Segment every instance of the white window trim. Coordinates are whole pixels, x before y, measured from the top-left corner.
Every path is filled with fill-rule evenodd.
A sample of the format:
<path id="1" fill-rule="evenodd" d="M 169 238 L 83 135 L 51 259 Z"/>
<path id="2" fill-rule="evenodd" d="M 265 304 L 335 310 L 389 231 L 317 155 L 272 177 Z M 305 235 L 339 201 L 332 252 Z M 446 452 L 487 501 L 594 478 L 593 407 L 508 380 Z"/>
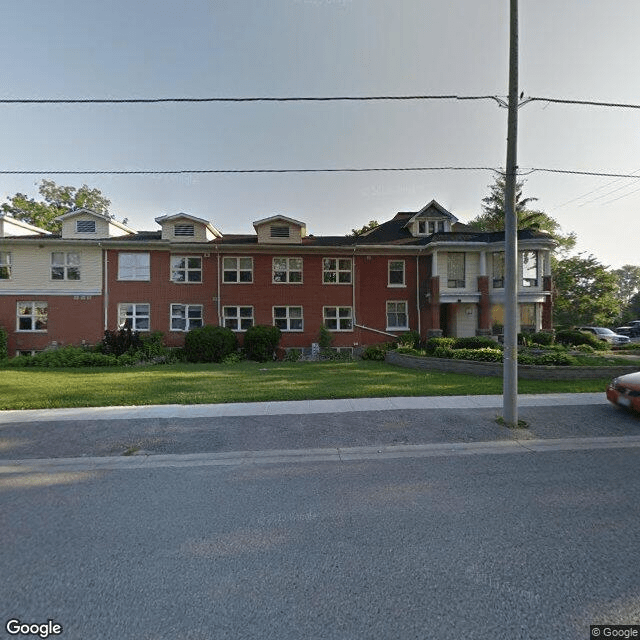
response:
<path id="1" fill-rule="evenodd" d="M 132 322 L 131 331 L 140 332 L 151 332 L 151 304 L 147 302 L 124 302 L 118 304 L 117 312 L 118 314 L 118 324 L 119 328 L 124 328 L 126 325 L 127 315 L 124 316 L 124 322 L 121 322 L 122 315 L 121 308 L 127 306 L 134 306 L 134 313 L 131 317 Z M 148 319 L 148 328 L 144 329 L 140 329 L 135 326 L 137 317 Z M 143 305 L 147 306 L 149 309 L 148 315 L 137 316 L 135 312 L 137 307 Z"/>
<path id="2" fill-rule="evenodd" d="M 23 333 L 47 333 L 48 329 L 48 317 L 49 315 L 48 302 L 40 301 L 18 301 L 16 304 L 16 332 Z M 38 316 L 35 312 L 36 306 L 44 306 L 46 309 L 46 320 L 47 328 L 41 329 L 20 329 L 20 318 L 30 318 L 32 326 L 35 326 L 36 320 Z M 32 314 L 18 314 L 19 306 L 30 305 L 32 308 Z"/>
<path id="3" fill-rule="evenodd" d="M 325 285 L 351 285 L 353 280 L 353 263 L 352 258 L 339 257 L 335 257 L 322 257 L 322 283 Z M 336 260 L 336 269 L 325 269 L 325 260 Z M 335 274 L 336 282 L 325 282 L 325 275 L 326 273 Z M 340 274 L 349 273 L 349 282 L 340 282 Z M 340 269 L 340 260 L 347 261 L 349 262 L 349 269 Z"/>
<path id="4" fill-rule="evenodd" d="M 8 274 L 8 278 L 0 278 L 2 280 L 12 280 L 12 256 L 11 252 L 2 251 L 0 254 L 0 270 L 7 269 Z"/>
<path id="5" fill-rule="evenodd" d="M 323 307 L 323 324 L 328 331 L 333 332 L 353 332 L 354 328 L 353 315 L 353 306 L 339 306 L 329 305 Z M 329 328 L 326 324 L 328 320 L 336 320 L 337 328 L 333 329 Z M 340 328 L 341 320 L 349 320 L 351 325 L 350 328 Z M 336 317 L 327 317 L 327 309 L 336 309 Z M 349 316 L 340 317 L 340 309 L 349 309 Z"/>
<path id="6" fill-rule="evenodd" d="M 272 259 L 272 284 L 287 284 L 300 285 L 304 283 L 304 262 L 302 257 L 293 256 L 289 257 L 285 256 L 274 256 Z M 284 282 L 281 282 L 275 279 L 275 260 L 286 260 L 286 265 L 285 270 L 286 278 Z M 300 260 L 301 264 L 301 269 L 291 269 L 290 264 L 291 260 Z M 300 281 L 292 282 L 290 279 L 291 272 L 300 273 Z"/>
<path id="7" fill-rule="evenodd" d="M 82 277 L 81 253 L 74 251 L 51 251 L 50 279 L 52 282 L 65 281 L 69 281 L 74 282 L 81 281 Z M 63 278 L 53 278 L 53 271 L 54 267 L 63 269 Z M 54 264 L 53 257 L 56 254 L 61 254 L 64 256 L 63 260 L 63 264 Z M 69 278 L 69 269 L 77 269 L 79 278 Z M 78 264 L 69 264 L 69 256 L 77 256 Z"/>
<path id="8" fill-rule="evenodd" d="M 249 327 L 245 328 L 242 328 L 242 321 L 250 320 L 253 327 L 255 323 L 255 311 L 253 306 L 249 305 L 225 305 L 222 309 L 222 325 L 227 328 L 226 319 L 237 321 L 237 328 L 228 327 L 233 331 L 239 333 L 245 333 Z M 251 316 L 241 316 L 240 311 L 241 308 L 251 309 Z M 225 313 L 226 309 L 235 309 L 235 315 L 231 316 L 227 316 Z"/>
<path id="9" fill-rule="evenodd" d="M 540 251 L 533 249 L 528 249 L 520 251 L 520 287 L 524 289 L 535 289 L 539 288 L 541 280 L 540 275 Z M 535 254 L 536 263 L 535 268 L 536 278 L 525 278 L 525 273 L 524 258 L 527 253 Z M 535 284 L 525 284 L 525 280 L 529 281 L 533 280 Z"/>
<path id="10" fill-rule="evenodd" d="M 393 259 L 388 261 L 388 279 L 387 286 L 390 288 L 406 288 L 406 261 L 403 259 Z M 391 263 L 398 263 L 402 262 L 402 283 L 391 283 Z M 398 271 L 397 269 L 393 271 Z"/>
<path id="11" fill-rule="evenodd" d="M 446 275 L 447 289 L 452 289 L 461 290 L 466 289 L 467 285 L 467 259 L 466 252 L 462 251 L 452 251 L 447 253 L 447 273 Z M 449 260 L 449 256 L 453 255 L 462 255 L 462 263 L 463 279 L 460 281 L 464 284 L 461 286 L 456 285 L 452 286 L 448 283 L 456 278 L 450 278 L 449 266 L 448 262 Z"/>
<path id="12" fill-rule="evenodd" d="M 286 320 L 287 325 L 286 329 L 281 328 L 282 333 L 287 332 L 300 333 L 304 331 L 304 314 L 302 305 L 274 305 L 272 308 L 272 313 L 273 325 L 276 326 L 276 320 L 283 321 L 281 320 Z M 275 312 L 275 308 L 282 308 L 286 309 L 286 317 L 284 318 L 280 317 L 276 319 Z M 291 320 L 301 320 L 301 329 L 291 329 Z M 299 309 L 301 313 L 299 318 L 292 318 L 290 315 L 290 310 L 294 308 Z"/>
<path id="13" fill-rule="evenodd" d="M 203 304 L 195 304 L 181 303 L 177 303 L 171 303 L 170 306 L 169 330 L 172 332 L 181 333 L 187 332 L 194 328 L 198 328 L 204 326 L 203 311 Z M 174 307 L 178 306 L 185 307 L 185 328 L 173 328 L 173 322 L 174 318 L 182 320 L 181 316 L 174 316 Z M 200 312 L 199 318 L 200 324 L 193 327 L 190 325 L 189 308 L 199 308 Z"/>
<path id="14" fill-rule="evenodd" d="M 120 251 L 118 254 L 118 273 L 117 280 L 125 282 L 151 282 L 151 257 L 150 252 L 134 252 Z M 137 272 L 141 270 L 141 266 L 137 264 L 132 267 L 133 273 L 133 277 L 122 277 L 121 272 L 121 266 L 120 261 L 122 256 L 147 256 L 147 266 L 142 268 L 147 270 L 145 277 L 136 277 Z"/>
<path id="15" fill-rule="evenodd" d="M 385 306 L 385 317 L 387 326 L 386 327 L 387 331 L 409 331 L 409 306 L 407 300 L 387 300 Z M 401 326 L 389 325 L 389 304 L 404 304 L 405 308 L 406 326 Z M 398 311 L 394 311 L 393 313 L 398 314 Z"/>
<path id="16" fill-rule="evenodd" d="M 222 256 L 222 283 L 226 285 L 227 284 L 233 285 L 240 284 L 252 284 L 254 281 L 254 262 L 253 257 L 245 256 Z M 251 267 L 250 271 L 251 275 L 251 280 L 247 281 L 241 281 L 239 273 L 249 271 L 248 269 L 240 269 L 240 259 L 247 259 L 251 261 Z M 225 268 L 224 263 L 225 260 L 236 260 L 236 267 L 233 269 Z M 229 281 L 225 280 L 225 273 L 236 272 L 236 281 Z"/>
<path id="17" fill-rule="evenodd" d="M 173 283 L 183 285 L 183 284 L 198 285 L 203 284 L 203 263 L 202 256 L 192 255 L 172 254 L 170 261 L 170 281 Z M 189 259 L 198 259 L 201 265 L 197 268 L 192 268 L 188 266 Z M 174 271 L 184 271 L 185 275 L 185 279 L 183 280 L 174 279 Z M 200 280 L 189 280 L 188 277 L 190 272 L 199 272 L 200 276 Z M 173 260 L 184 260 L 186 265 L 182 268 L 174 267 Z"/>

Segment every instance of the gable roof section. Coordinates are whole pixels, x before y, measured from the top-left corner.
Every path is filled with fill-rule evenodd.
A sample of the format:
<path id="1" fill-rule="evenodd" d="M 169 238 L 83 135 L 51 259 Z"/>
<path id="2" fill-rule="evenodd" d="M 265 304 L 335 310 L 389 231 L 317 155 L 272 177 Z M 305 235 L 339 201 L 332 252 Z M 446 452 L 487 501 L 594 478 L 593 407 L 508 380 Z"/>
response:
<path id="1" fill-rule="evenodd" d="M 166 215 L 155 218 L 155 222 L 161 226 L 166 223 L 181 219 L 186 219 L 204 226 L 215 238 L 222 238 L 222 233 L 208 221 L 184 212 L 179 212 L 181 213 Z"/>
<path id="2" fill-rule="evenodd" d="M 267 224 L 275 222 L 285 222 L 301 228 L 307 227 L 305 223 L 283 215 L 277 214 L 276 215 L 255 221 L 253 224 L 254 228 Z"/>
<path id="3" fill-rule="evenodd" d="M 99 213 L 87 208 L 80 208 L 78 209 L 73 209 L 64 214 L 55 218 L 56 221 L 60 221 L 62 222 L 70 218 L 76 217 L 81 215 L 85 216 L 89 216 L 106 221 L 110 224 L 128 233 L 134 234 L 135 230 L 131 228 L 107 214 Z"/>
<path id="4" fill-rule="evenodd" d="M 413 223 L 416 219 L 423 218 L 446 218 L 450 220 L 452 224 L 458 222 L 458 220 L 455 216 L 436 201 L 432 200 L 419 211 L 412 214 L 410 213 L 411 216 L 406 223 L 407 226 Z"/>

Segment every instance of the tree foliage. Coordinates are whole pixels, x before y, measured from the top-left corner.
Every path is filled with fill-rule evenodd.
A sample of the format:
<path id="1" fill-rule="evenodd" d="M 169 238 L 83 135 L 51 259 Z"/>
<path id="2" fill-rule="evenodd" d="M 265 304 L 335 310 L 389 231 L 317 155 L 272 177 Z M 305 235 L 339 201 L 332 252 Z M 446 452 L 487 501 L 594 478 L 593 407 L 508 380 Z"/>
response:
<path id="1" fill-rule="evenodd" d="M 592 255 L 585 257 L 581 254 L 560 260 L 556 264 L 554 277 L 556 289 L 556 298 L 554 306 L 554 320 L 557 325 L 581 325 L 610 326 L 621 312 L 621 303 L 618 297 L 618 287 L 615 275 L 604 266 Z"/>
<path id="2" fill-rule="evenodd" d="M 560 223 L 544 212 L 530 208 L 530 204 L 538 200 L 533 197 L 523 197 L 524 181 L 517 181 L 516 186 L 516 207 L 517 227 L 519 231 L 527 228 L 548 232 L 558 244 L 559 251 L 566 252 L 575 247 L 576 241 L 576 234 L 572 232 L 565 234 L 561 233 Z M 498 174 L 493 184 L 489 186 L 490 194 L 482 199 L 482 213 L 468 222 L 467 226 L 480 231 L 503 231 L 505 227 L 505 194 L 506 180 L 504 175 Z"/>
<path id="3" fill-rule="evenodd" d="M 633 297 L 640 291 L 640 266 L 628 265 L 623 265 L 622 267 L 613 271 L 613 272 L 617 279 L 619 293 L 621 301 L 625 304 L 628 304 Z"/>
<path id="4" fill-rule="evenodd" d="M 38 189 L 41 199 L 37 200 L 21 193 L 17 193 L 0 205 L 0 210 L 11 215 L 15 218 L 55 233 L 60 231 L 61 225 L 54 219 L 73 209 L 86 208 L 101 214 L 107 214 L 111 202 L 96 188 L 91 188 L 84 184 L 79 188 L 57 185 L 54 181 L 43 179 L 40 183 Z"/>
<path id="5" fill-rule="evenodd" d="M 362 235 L 369 231 L 374 229 L 379 226 L 379 222 L 375 220 L 368 221 L 370 222 L 357 229 L 352 229 L 350 236 L 353 237 L 357 237 Z"/>

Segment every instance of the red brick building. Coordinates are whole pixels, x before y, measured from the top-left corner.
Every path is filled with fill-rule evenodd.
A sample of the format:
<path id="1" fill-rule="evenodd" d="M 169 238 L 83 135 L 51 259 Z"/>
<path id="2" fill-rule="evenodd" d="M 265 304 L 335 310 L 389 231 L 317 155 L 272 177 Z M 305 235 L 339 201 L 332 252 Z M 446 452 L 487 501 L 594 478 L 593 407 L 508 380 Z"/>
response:
<path id="1" fill-rule="evenodd" d="M 317 342 L 322 325 L 332 333 L 334 347 L 351 348 L 388 341 L 408 331 L 418 331 L 423 338 L 435 335 L 489 335 L 502 332 L 504 296 L 504 234 L 470 231 L 434 200 L 417 212 L 402 212 L 361 236 L 314 236 L 307 233 L 305 222 L 279 215 L 255 221 L 255 235 L 223 234 L 206 220 L 184 213 L 156 218 L 160 230 L 137 232 L 109 217 L 86 210 L 76 210 L 62 216 L 62 233 L 56 236 L 6 216 L 0 216 L 0 323 L 9 333 L 9 354 L 37 351 L 51 345 L 97 343 L 106 330 L 128 325 L 141 332 L 162 331 L 166 345 L 179 346 L 190 328 L 210 324 L 230 327 L 240 337 L 254 323 L 280 326 L 283 348 L 305 348 Z M 549 235 L 532 229 L 519 232 L 520 265 L 519 282 L 520 331 L 551 329 L 551 288 L 550 255 L 555 245 Z"/>

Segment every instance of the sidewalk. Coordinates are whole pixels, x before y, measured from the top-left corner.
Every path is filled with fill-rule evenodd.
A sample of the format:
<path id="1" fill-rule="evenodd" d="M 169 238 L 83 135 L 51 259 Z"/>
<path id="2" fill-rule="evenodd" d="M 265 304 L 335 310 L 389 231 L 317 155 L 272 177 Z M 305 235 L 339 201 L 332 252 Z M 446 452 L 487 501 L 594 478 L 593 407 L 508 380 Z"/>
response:
<path id="1" fill-rule="evenodd" d="M 120 420 L 164 418 L 206 418 L 260 416 L 327 414 L 378 411 L 436 409 L 497 409 L 503 406 L 503 395 L 472 396 L 401 397 L 270 402 L 188 405 L 162 405 L 74 408 L 0 411 L 0 425 L 33 422 Z M 577 406 L 600 405 L 607 403 L 604 392 L 596 393 L 520 395 L 518 399 L 518 407 L 555 406 Z"/>

